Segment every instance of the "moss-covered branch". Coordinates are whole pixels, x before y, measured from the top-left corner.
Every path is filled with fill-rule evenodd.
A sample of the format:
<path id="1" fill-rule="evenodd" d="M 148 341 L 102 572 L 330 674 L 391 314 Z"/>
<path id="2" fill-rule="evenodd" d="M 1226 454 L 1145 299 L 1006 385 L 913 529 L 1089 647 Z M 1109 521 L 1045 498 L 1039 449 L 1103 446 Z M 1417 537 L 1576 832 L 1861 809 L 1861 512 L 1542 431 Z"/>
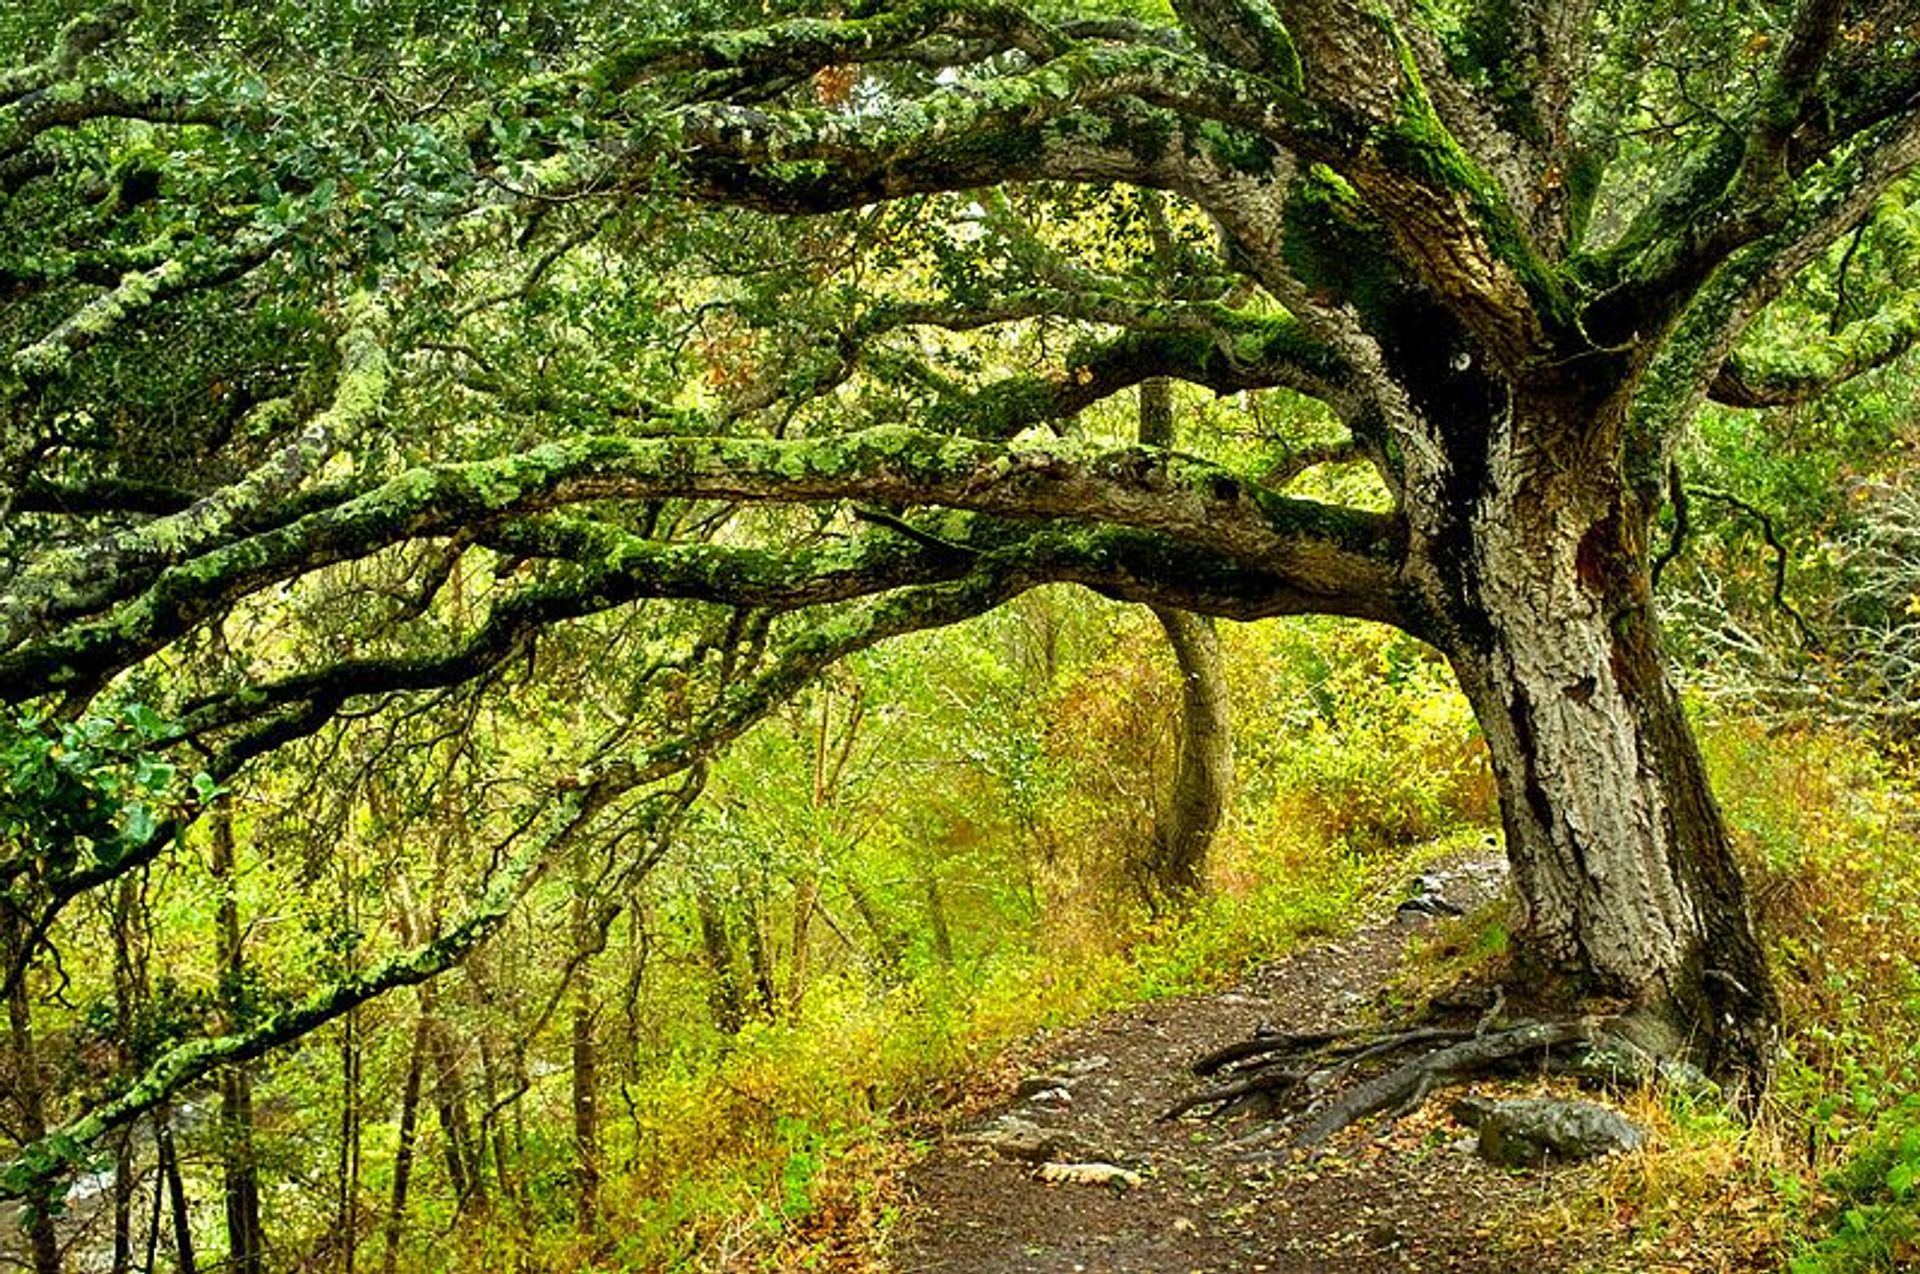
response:
<path id="1" fill-rule="evenodd" d="M 161 570 L 230 540 L 244 522 L 288 497 L 343 444 L 373 426 L 388 391 L 390 372 L 384 341 L 389 319 L 383 307 L 364 296 L 349 304 L 347 325 L 339 343 L 340 364 L 331 403 L 260 465 L 238 480 L 176 512 L 80 546 L 60 550 L 32 564 L 0 594 L 0 651 L 12 647 L 24 633 L 43 631 L 68 619 L 92 614 L 145 588 Z"/>
<path id="2" fill-rule="evenodd" d="M 0 108 L 73 77 L 87 57 L 116 36 L 129 16 L 129 6 L 115 5 L 102 10 L 84 12 L 71 19 L 60 31 L 53 47 L 43 59 L 25 66 L 0 69 Z"/>
<path id="3" fill-rule="evenodd" d="M 1786 406 L 1806 402 L 1867 371 L 1887 365 L 1910 350 L 1920 338 L 1920 291 L 1910 291 L 1891 301 L 1872 316 L 1849 323 L 1838 331 L 1788 349 L 1748 355 L 1736 350 L 1716 375 L 1708 391 L 1714 400 L 1730 406 L 1753 408 Z"/>
<path id="4" fill-rule="evenodd" d="M 170 566 L 143 593 L 90 622 L 35 636 L 0 658 L 0 697 L 11 699 L 87 685 L 151 653 L 254 589 L 418 537 L 463 534 L 519 516 L 598 498 L 715 498 L 793 502 L 847 499 L 956 507 L 1012 518 L 1084 518 L 1157 531 L 1333 593 L 1356 568 L 1372 570 L 1398 553 L 1398 527 L 1392 518 L 1274 495 L 1212 463 L 1138 449 L 1101 453 L 1065 446 L 1051 450 L 1015 448 L 886 426 L 840 437 L 788 441 L 595 438 L 546 445 L 520 456 L 416 469 L 354 499 Z"/>
<path id="5" fill-rule="evenodd" d="M 248 273 L 272 255 L 278 243 L 272 239 L 258 239 L 232 246 L 203 260 L 176 256 L 148 269 L 126 273 L 113 287 L 86 303 L 41 337 L 14 351 L 7 360 L 6 375 L 0 378 L 0 399 L 66 374 L 75 357 L 157 306 L 190 292 L 217 287 Z"/>
<path id="6" fill-rule="evenodd" d="M 14 160 L 46 133 L 100 119 L 117 118 L 176 125 L 223 125 L 240 116 L 229 104 L 197 98 L 174 88 L 124 87 L 116 84 L 61 81 L 17 102 L 12 109 L 0 114 L 0 162 Z"/>
<path id="7" fill-rule="evenodd" d="M 924 325 L 959 330 L 1051 314 L 1125 328 L 1118 337 L 1085 340 L 1068 352 L 1064 366 L 1055 372 L 1017 375 L 944 396 L 927 410 L 929 423 L 977 438 L 1006 439 L 1033 425 L 1070 418 L 1092 404 L 1153 378 L 1169 377 L 1224 393 L 1282 387 L 1325 401 L 1338 401 L 1348 390 L 1348 370 L 1341 355 L 1288 315 L 1258 316 L 1215 303 L 1145 303 L 1113 296 L 1091 297 L 1049 289 L 1020 294 L 981 308 L 921 305 L 884 307 L 865 316 L 850 341 L 862 345 L 894 327 Z"/>
<path id="8" fill-rule="evenodd" d="M 1871 214 L 1881 197 L 1920 162 L 1920 118 L 1884 127 L 1882 138 L 1821 169 L 1819 183 L 1806 190 L 1790 218 L 1773 233 L 1735 252 L 1695 291 L 1651 361 L 1634 403 L 1629 455 L 1637 479 L 1653 491 L 1665 480 L 1665 441 L 1718 383 L 1737 394 L 1738 387 L 1722 380 L 1738 340 L 1762 309 L 1780 295 L 1789 282 L 1834 241 Z M 1848 347 L 1863 355 L 1898 344 L 1901 307 L 1897 307 L 1891 323 L 1869 324 L 1823 346 L 1817 341 L 1803 369 L 1818 375 L 1826 358 L 1834 359 L 1824 370 L 1845 372 Z M 1783 366 L 1783 386 L 1806 384 Z"/>
<path id="9" fill-rule="evenodd" d="M 644 40 L 602 59 L 579 78 L 598 90 L 619 92 L 645 80 L 684 76 L 684 96 L 690 99 L 742 93 L 755 87 L 795 83 L 829 66 L 862 64 L 906 58 L 918 47 L 941 38 L 966 42 L 975 58 L 1015 49 L 1037 62 L 1048 60 L 1070 47 L 1063 32 L 1014 5 L 973 0 L 921 0 L 872 14 L 846 19 L 797 19 L 746 31 L 718 32 Z"/>

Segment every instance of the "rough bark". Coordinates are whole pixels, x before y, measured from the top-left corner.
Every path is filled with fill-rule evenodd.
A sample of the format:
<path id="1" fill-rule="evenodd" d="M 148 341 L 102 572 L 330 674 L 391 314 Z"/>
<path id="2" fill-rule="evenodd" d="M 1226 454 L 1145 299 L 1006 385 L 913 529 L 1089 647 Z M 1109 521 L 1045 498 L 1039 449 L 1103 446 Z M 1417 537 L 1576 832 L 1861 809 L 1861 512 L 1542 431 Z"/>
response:
<path id="1" fill-rule="evenodd" d="M 1611 468 L 1535 444 L 1537 437 L 1569 437 L 1567 429 L 1536 430 L 1524 419 L 1495 435 L 1468 508 L 1472 548 L 1465 558 L 1437 568 L 1457 585 L 1447 652 L 1485 733 L 1500 792 L 1509 855 L 1523 912 L 1522 955 L 1573 999 L 1613 997 L 1627 1001 L 1654 1052 L 1692 1055 L 1745 1101 L 1759 1094 L 1771 1073 L 1779 1011 L 1729 842 L 1679 697 L 1668 678 L 1658 640 L 1644 545 L 1645 518 Z"/>
<path id="2" fill-rule="evenodd" d="M 722 898 L 711 879 L 703 877 L 696 886 L 694 898 L 702 948 L 706 960 L 709 1005 L 715 1027 L 727 1035 L 737 1035 L 746 1020 L 739 965 Z"/>
<path id="3" fill-rule="evenodd" d="M 597 1223 L 601 1175 L 598 1100 L 598 1056 L 595 1037 L 596 1013 L 590 969 L 593 956 L 605 947 L 606 928 L 596 922 L 588 864 L 583 848 L 575 849 L 573 894 L 569 908 L 574 956 L 570 1036 L 572 1130 L 574 1145 L 574 1178 L 577 1223 L 584 1232 L 593 1232 Z"/>
<path id="4" fill-rule="evenodd" d="M 486 1193 L 482 1148 L 476 1144 L 467 1106 L 466 1089 L 457 1051 L 447 1024 L 435 1015 L 428 1026 L 428 1045 L 436 1110 L 443 1134 L 448 1176 L 459 1208 L 463 1213 L 484 1204 Z"/>
<path id="5" fill-rule="evenodd" d="M 190 1207 L 180 1167 L 176 1143 L 173 1134 L 170 1108 L 162 1107 L 154 1112 L 154 1126 L 160 1178 L 164 1181 L 174 1239 L 176 1265 L 181 1274 L 193 1274 L 197 1267 L 192 1231 Z"/>
<path id="6" fill-rule="evenodd" d="M 33 1035 L 31 1005 L 24 979 L 16 981 L 8 997 L 9 1041 L 9 1070 L 14 1080 L 12 1098 L 23 1144 L 40 1141 L 48 1132 L 44 1083 Z M 40 1190 L 26 1200 L 33 1211 L 26 1222 L 33 1274 L 60 1274 L 61 1261 L 50 1203 L 53 1193 Z M 7 937 L 15 941 L 15 926 L 9 923 Z"/>
<path id="7" fill-rule="evenodd" d="M 1179 0 L 1180 30 L 1041 19 L 1012 6 L 912 0 L 846 16 L 597 47 L 592 61 L 496 99 L 526 113 L 612 108 L 577 146 L 493 182 L 494 142 L 468 138 L 482 203 L 418 227 L 441 260 L 528 247 L 553 204 L 673 196 L 779 212 L 825 213 L 911 195 L 1030 180 L 1178 191 L 1212 218 L 1228 248 L 1198 285 L 1177 253 L 1159 253 L 1151 299 L 1128 277 L 1016 297 L 1008 318 L 1103 328 L 1088 362 L 975 394 L 974 416 L 765 442 L 704 422 L 719 438 L 565 437 L 517 454 L 387 472 L 380 457 L 405 454 L 379 405 L 444 400 L 406 324 L 337 314 L 344 376 L 332 408 L 353 481 L 310 481 L 334 446 L 322 432 L 266 464 L 222 452 L 206 472 L 245 476 L 192 498 L 127 493 L 159 517 L 87 548 L 80 534 L 23 532 L 0 599 L 0 698 L 24 702 L 63 692 L 76 713 L 94 692 L 264 589 L 430 537 L 461 537 L 556 570 L 552 586 L 509 585 L 474 641 L 415 658 L 353 659 L 222 692 L 190 730 L 199 738 L 258 727 L 209 769 L 222 782 L 249 756 L 316 730 L 351 700 L 479 681 L 546 627 L 653 596 L 790 608 L 894 594 L 849 622 L 841 610 L 775 675 L 730 700 L 699 740 L 662 745 L 626 769 L 629 780 L 717 746 L 835 655 L 928 623 L 922 602 L 978 611 L 1042 580 L 1072 579 L 1119 597 L 1246 617 L 1315 611 L 1392 621 L 1444 645 L 1486 726 L 1538 963 L 1690 1030 L 1717 1070 L 1758 1081 L 1774 1010 L 1733 862 L 1658 648 L 1643 570 L 1645 510 L 1629 495 L 1709 390 L 1746 402 L 1792 401 L 1894 356 L 1920 331 L 1910 293 L 1790 365 L 1750 365 L 1733 347 L 1760 308 L 1885 195 L 1920 161 L 1920 77 L 1906 42 L 1874 38 L 1838 0 L 1804 0 L 1768 20 L 1789 38 L 1747 48 L 1722 109 L 1681 118 L 1675 137 L 1612 175 L 1642 191 L 1602 234 L 1582 233 L 1616 141 L 1660 96 L 1606 88 L 1631 74 L 1642 13 L 1631 5 L 1474 3 L 1460 38 L 1420 7 L 1330 0 Z M 220 226 L 192 182 L 166 182 L 133 217 L 90 196 L 16 199 L 35 261 L 4 264 L 9 343 L 0 353 L 0 524 L 50 498 L 18 489 L 57 425 L 122 407 L 88 397 L 139 378 L 138 344 L 197 295 L 215 312 L 252 309 L 251 292 L 215 293 L 294 242 L 245 230 L 184 254 L 142 247 L 158 224 Z M 1269 499 L 1257 480 L 1182 457 L 956 441 L 951 428 L 1005 436 L 1161 374 L 1224 390 L 1282 385 L 1326 400 L 1378 467 L 1404 518 Z M 686 499 L 948 505 L 994 520 L 1072 520 L 1056 538 L 1035 534 L 1013 562 L 970 544 L 869 556 L 648 542 L 559 546 L 543 516 L 563 506 Z M 279 108 L 93 77 L 89 18 L 33 64 L 0 72 L 0 193 L 120 158 L 112 118 L 169 130 L 171 162 L 204 169 L 201 138 Z M 129 1123 L 187 1081 L 302 1035 L 373 994 L 429 976 L 459 955 L 436 943 L 242 1034 L 174 1049 L 122 1097 L 74 1124 L 88 1137 Z M 10 996 L 70 900 L 155 861 L 177 825 L 122 853 L 49 870 L 25 856 L 0 860 L 0 881 L 34 910 L 5 976 Z M 898 90 L 885 112 L 795 109 L 789 89 L 825 67 L 871 65 Z M 124 476 L 130 457 L 88 442 L 48 481 L 77 491 Z M 1704 10 L 1672 18 L 1675 37 L 1708 42 L 1734 25 Z M 266 146 L 248 159 L 278 172 L 276 129 L 237 129 L 220 146 Z M 758 989 L 773 998 L 761 924 L 748 914 Z M 447 404 L 446 437 L 498 425 Z M 412 125 L 463 132 L 471 122 L 433 110 Z M 881 321 L 966 328 L 969 321 L 905 315 Z M 481 257 L 485 286 L 518 261 Z M 77 374 L 127 354 L 119 376 Z"/>
<path id="8" fill-rule="evenodd" d="M 396 1274 L 416 1150 L 419 1109 L 427 1047 L 428 1020 L 424 1000 L 417 1014 L 403 1085 L 392 1174 L 392 1186 L 384 1238 L 383 1274 Z"/>

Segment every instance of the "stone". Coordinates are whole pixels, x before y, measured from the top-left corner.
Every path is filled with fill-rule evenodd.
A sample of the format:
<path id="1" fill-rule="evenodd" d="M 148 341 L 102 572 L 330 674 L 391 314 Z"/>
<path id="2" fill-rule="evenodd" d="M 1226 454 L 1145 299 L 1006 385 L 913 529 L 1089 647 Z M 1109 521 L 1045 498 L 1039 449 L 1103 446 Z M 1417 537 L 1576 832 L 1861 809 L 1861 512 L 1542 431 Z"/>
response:
<path id="1" fill-rule="evenodd" d="M 1053 1073 L 1067 1080 L 1077 1079 L 1112 1065 L 1111 1059 L 1105 1054 L 1092 1054 L 1083 1058 L 1068 1060 L 1055 1067 Z"/>
<path id="2" fill-rule="evenodd" d="M 1049 1162 L 1042 1165 L 1036 1174 L 1039 1180 L 1049 1184 L 1107 1185 L 1119 1189 L 1135 1188 L 1142 1184 L 1143 1179 L 1139 1173 L 1105 1162 Z"/>
<path id="3" fill-rule="evenodd" d="M 1007 1158 L 1036 1163 L 1047 1161 L 1060 1153 L 1066 1143 L 1060 1134 L 1017 1116 L 1003 1115 L 984 1127 L 956 1134 L 953 1139 L 959 1143 L 981 1146 Z"/>
<path id="4" fill-rule="evenodd" d="M 1086 1057 L 1062 1061 L 1043 1071 L 1024 1076 L 1015 1087 L 1015 1100 L 1026 1100 L 1051 1089 L 1067 1089 L 1079 1079 L 1111 1065 L 1111 1059 L 1103 1054 L 1093 1054 Z"/>
<path id="5" fill-rule="evenodd" d="M 1074 1100 L 1071 1091 L 1065 1087 L 1056 1084 L 1031 1093 L 1026 1099 L 1029 1105 L 1044 1109 L 1057 1111 L 1069 1108 Z"/>
<path id="6" fill-rule="evenodd" d="M 1455 1117 L 1479 1129 L 1478 1152 L 1485 1160 L 1504 1167 L 1535 1167 L 1550 1162 L 1575 1162 L 1640 1149 L 1646 1142 L 1646 1131 L 1609 1107 L 1582 1100 L 1552 1099 L 1518 1099 L 1497 1102 L 1470 1096 L 1455 1104 Z"/>

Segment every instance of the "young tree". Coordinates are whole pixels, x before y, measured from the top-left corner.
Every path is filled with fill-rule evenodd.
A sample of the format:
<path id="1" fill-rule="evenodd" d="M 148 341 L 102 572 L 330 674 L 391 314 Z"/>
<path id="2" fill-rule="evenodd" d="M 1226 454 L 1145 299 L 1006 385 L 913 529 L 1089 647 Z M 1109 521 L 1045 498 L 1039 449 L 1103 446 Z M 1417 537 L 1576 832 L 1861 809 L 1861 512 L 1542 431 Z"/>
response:
<path id="1" fill-rule="evenodd" d="M 290 44 L 249 13 L 34 15 L 0 88 L 0 201 L 6 202 L 0 366 L 0 698 L 82 716 L 109 685 L 140 687 L 207 754 L 217 782 L 339 714 L 495 676 L 555 626 L 661 599 L 719 616 L 725 637 L 689 636 L 686 666 L 727 670 L 682 692 L 650 741 L 590 752 L 552 777 L 550 813 L 511 861 L 530 872 L 618 798 L 687 771 L 838 657 L 893 635 L 970 616 L 1049 580 L 1216 617 L 1327 613 L 1392 623 L 1446 653 L 1482 723 L 1499 781 L 1529 960 L 1574 999 L 1625 1001 L 1615 1025 L 1656 1052 L 1688 1053 L 1751 1099 L 1767 1081 L 1778 1011 L 1737 868 L 1662 655 L 1647 568 L 1673 444 L 1704 397 L 1752 407 L 1799 400 L 1898 354 L 1920 329 L 1911 296 L 1755 360 L 1740 339 L 1769 303 L 1862 223 L 1907 217 L 1920 133 L 1916 14 L 1899 0 L 1808 0 L 1732 13 L 1626 0 L 1540 4 L 1194 0 L 1124 18 L 971 0 L 911 0 L 739 30 L 581 30 L 546 21 L 505 42 L 416 15 L 301 5 Z M 1243 450 L 1185 437 L 1186 452 L 1065 437 L 1081 408 L 1149 379 L 1317 399 L 1379 475 L 1380 500 L 1349 507 L 1282 494 Z M 343 620 L 336 640 L 288 652 L 265 638 L 214 670 L 186 657 L 222 616 L 304 607 L 328 572 L 359 561 L 419 564 L 370 650 Z M 76 1131 L 119 1126 L 218 1062 L 240 1060 L 459 958 L 515 896 L 506 882 L 455 936 L 163 1069 Z M 193 800 L 172 819 L 73 854 L 6 853 L 0 877 L 21 934 L 10 986 L 70 900 L 168 852 Z M 1175 195 L 1172 261 L 1123 232 L 1138 189 Z M 1011 368 L 982 334 L 1041 334 L 1042 370 Z M 1009 208 L 1038 225 L 1052 255 L 1004 228 Z"/>

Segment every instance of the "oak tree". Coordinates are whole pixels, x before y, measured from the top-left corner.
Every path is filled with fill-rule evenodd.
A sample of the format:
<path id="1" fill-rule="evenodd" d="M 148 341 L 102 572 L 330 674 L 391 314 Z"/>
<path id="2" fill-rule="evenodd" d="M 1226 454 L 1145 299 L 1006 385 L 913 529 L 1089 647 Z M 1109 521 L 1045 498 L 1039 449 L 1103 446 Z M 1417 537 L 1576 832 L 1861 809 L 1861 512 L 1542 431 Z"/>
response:
<path id="1" fill-rule="evenodd" d="M 27 6 L 8 29 L 0 121 L 0 688 L 20 739 L 43 739 L 133 696 L 157 712 L 147 749 L 192 759 L 207 781 L 102 834 L 9 832 L 0 866 L 10 990 L 27 974 L 69 904 L 160 857 L 262 758 L 350 713 L 377 714 L 450 687 L 492 688 L 549 633 L 646 606 L 688 649 L 670 706 L 549 776 L 545 803 L 479 901 L 441 934 L 241 1032 L 179 1048 L 57 1136 L 84 1139 L 123 1124 L 182 1085 L 458 961 L 583 827 L 701 763 L 834 660 L 891 636 L 972 616 L 1045 582 L 1232 620 L 1321 613 L 1393 624 L 1443 652 L 1480 719 L 1498 780 L 1529 965 L 1570 1002 L 1607 1002 L 1614 1031 L 1650 1053 L 1689 1057 L 1751 1099 L 1767 1082 L 1779 1012 L 1730 843 L 1663 655 L 1649 573 L 1675 445 L 1704 399 L 1755 408 L 1804 400 L 1903 353 L 1920 329 L 1914 293 L 1751 355 L 1741 338 L 1797 280 L 1832 267 L 1856 231 L 1893 244 L 1909 221 L 1920 142 L 1920 15 L 1907 0 L 1783 0 L 1712 12 L 1663 0 L 1192 0 L 1097 9 L 978 0 L 902 0 L 745 21 L 724 9 L 600 19 L 410 7 Z M 1180 450 L 1100 433 L 1098 403 L 1161 379 L 1242 399 L 1254 440 L 1184 424 Z M 1346 504 L 1289 490 L 1305 470 L 1361 464 L 1372 495 Z M 1156 200 L 1176 233 L 1157 246 L 1143 229 Z M 354 569 L 385 573 L 378 589 L 342 589 Z"/>

